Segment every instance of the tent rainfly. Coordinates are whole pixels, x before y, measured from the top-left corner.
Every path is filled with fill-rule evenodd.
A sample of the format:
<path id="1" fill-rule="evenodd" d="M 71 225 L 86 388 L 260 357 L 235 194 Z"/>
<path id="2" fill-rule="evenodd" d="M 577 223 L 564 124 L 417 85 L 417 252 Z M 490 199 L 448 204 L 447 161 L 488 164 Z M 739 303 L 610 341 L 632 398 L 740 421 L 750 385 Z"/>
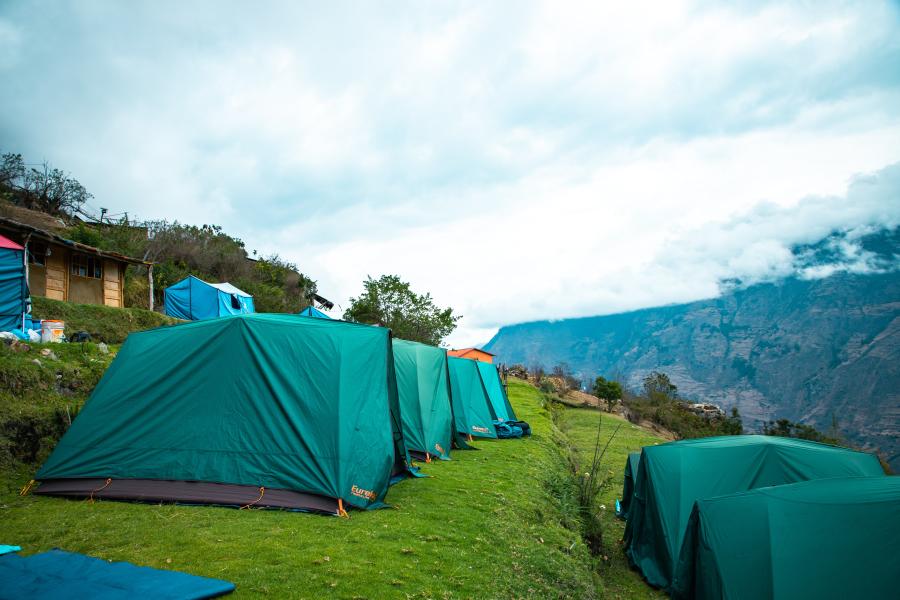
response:
<path id="1" fill-rule="evenodd" d="M 382 506 L 390 482 L 411 473 L 402 434 L 390 330 L 334 320 L 299 318 L 295 315 L 251 314 L 189 323 L 131 334 L 76 419 L 35 478 L 41 481 L 37 494 L 302 509 L 340 514 L 344 506 L 368 509 Z"/>
<path id="2" fill-rule="evenodd" d="M 496 366 L 490 363 L 478 361 L 476 365 L 489 401 L 492 412 L 494 416 L 498 437 L 520 437 L 524 435 L 530 435 L 530 426 L 525 422 L 518 419 L 508 399 L 506 391 Z"/>
<path id="3" fill-rule="evenodd" d="M 634 485 L 634 479 L 637 473 L 641 455 L 641 452 L 630 452 L 625 463 L 623 485 L 623 493 L 621 501 L 617 501 L 616 508 L 616 516 L 627 521 L 629 507 L 633 493 Z"/>
<path id="4" fill-rule="evenodd" d="M 878 476 L 824 479 L 765 488 L 696 501 L 691 513 L 675 574 L 671 597 L 676 599 L 719 600 L 723 599 L 794 598 L 798 599 L 897 598 L 900 579 L 900 477 Z"/>
<path id="5" fill-rule="evenodd" d="M 481 378 L 476 361 L 463 358 L 448 357 L 454 419 L 456 431 L 476 437 L 497 438 L 497 433 L 493 423 L 495 417 L 492 411 L 489 399 Z"/>
<path id="6" fill-rule="evenodd" d="M 9 331 L 15 329 L 23 330 L 30 325 L 30 320 L 27 316 L 29 312 L 30 300 L 26 276 L 24 253 L 24 247 L 0 235 L 0 331 Z"/>
<path id="7" fill-rule="evenodd" d="M 496 419 L 500 421 L 516 421 L 518 420 L 508 400 L 496 366 L 492 364 L 478 361 L 476 365 L 488 396 L 490 404 Z"/>
<path id="8" fill-rule="evenodd" d="M 394 360 L 404 436 L 409 451 L 419 454 L 427 461 L 433 456 L 448 460 L 453 436 L 453 415 L 451 410 L 450 389 L 446 350 L 406 340 L 393 339 Z"/>
<path id="9" fill-rule="evenodd" d="M 739 435 L 677 441 L 643 448 L 630 504 L 624 539 L 626 554 L 650 584 L 668 590 L 671 584 L 674 568 L 693 505 L 696 501 L 758 488 L 833 477 L 872 476 L 884 475 L 877 457 L 870 454 L 818 443 L 795 439 L 761 435 Z"/>
<path id="10" fill-rule="evenodd" d="M 185 320 L 203 320 L 232 315 L 255 313 L 253 297 L 229 283 L 209 283 L 191 275 L 165 289 L 164 293 L 165 307 L 165 313 L 169 316 Z"/>
<path id="11" fill-rule="evenodd" d="M 298 315 L 302 316 L 326 319 L 331 319 L 331 317 L 323 312 L 311 305 L 299 312 Z"/>

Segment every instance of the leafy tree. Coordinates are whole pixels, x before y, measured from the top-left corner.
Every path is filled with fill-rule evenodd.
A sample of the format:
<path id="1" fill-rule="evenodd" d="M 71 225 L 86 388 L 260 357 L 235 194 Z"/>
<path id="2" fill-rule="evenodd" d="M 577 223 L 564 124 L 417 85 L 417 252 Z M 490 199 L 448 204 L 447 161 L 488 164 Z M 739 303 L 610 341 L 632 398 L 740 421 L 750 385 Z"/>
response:
<path id="1" fill-rule="evenodd" d="M 658 371 L 652 371 L 643 381 L 644 396 L 652 402 L 662 402 L 668 400 L 673 400 L 677 398 L 677 388 L 666 374 Z"/>
<path id="2" fill-rule="evenodd" d="M 389 327 L 396 337 L 438 346 L 444 338 L 452 332 L 461 316 L 454 315 L 452 308 L 441 308 L 436 305 L 429 293 L 421 295 L 414 292 L 409 284 L 396 275 L 384 275 L 377 279 L 369 277 L 363 283 L 363 293 L 358 297 L 350 299 L 350 307 L 345 311 L 343 318 L 349 321 L 379 325 Z"/>
<path id="3" fill-rule="evenodd" d="M 69 215 L 77 213 L 83 204 L 93 197 L 81 183 L 64 171 L 53 167 L 46 161 L 41 164 L 39 168 L 27 168 L 21 154 L 5 153 L 0 158 L 0 190 L 7 199 L 26 208 L 39 210 L 56 215 Z"/>
<path id="4" fill-rule="evenodd" d="M 743 432 L 743 426 L 741 417 L 737 405 L 731 408 L 731 416 L 725 419 L 719 420 L 719 428 L 722 435 L 741 435 Z"/>
<path id="5" fill-rule="evenodd" d="M 12 188 L 18 182 L 24 179 L 25 173 L 25 167 L 23 158 L 21 154 L 9 153 L 5 153 L 0 158 L 0 186 L 7 188 Z"/>
<path id="6" fill-rule="evenodd" d="M 599 375 L 595 380 L 592 390 L 593 395 L 602 400 L 606 401 L 607 405 L 607 410 L 611 411 L 616 402 L 622 399 L 623 391 L 621 384 L 616 381 L 609 380 Z"/>
<path id="7" fill-rule="evenodd" d="M 797 422 L 793 422 L 787 419 L 780 419 L 769 421 L 763 424 L 763 433 L 766 435 L 795 438 L 837 445 L 844 445 L 839 435 L 827 435 L 821 432 L 814 427 L 809 425 Z"/>

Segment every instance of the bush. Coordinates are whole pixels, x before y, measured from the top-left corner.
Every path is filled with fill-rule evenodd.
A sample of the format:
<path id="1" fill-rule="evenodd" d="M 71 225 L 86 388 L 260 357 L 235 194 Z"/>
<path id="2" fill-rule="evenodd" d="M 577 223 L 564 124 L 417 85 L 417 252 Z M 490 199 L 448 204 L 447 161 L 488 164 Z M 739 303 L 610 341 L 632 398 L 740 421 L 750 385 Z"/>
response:
<path id="1" fill-rule="evenodd" d="M 606 483 L 606 474 L 600 471 L 602 460 L 621 426 L 621 423 L 605 441 L 601 439 L 602 427 L 602 420 L 598 423 L 597 434 L 593 449 L 590 463 L 586 465 L 581 463 L 576 449 L 563 432 L 565 408 L 548 395 L 544 395 L 544 401 L 554 426 L 552 431 L 555 444 L 560 449 L 559 460 L 564 467 L 545 471 L 544 487 L 550 495 L 562 516 L 561 525 L 579 533 L 593 556 L 601 556 L 603 549 L 602 509 L 600 507 L 599 495 L 602 488 Z"/>
<path id="2" fill-rule="evenodd" d="M 737 409 L 733 407 L 731 417 L 708 417 L 695 414 L 677 397 L 677 388 L 664 373 L 652 372 L 644 381 L 642 397 L 626 393 L 623 403 L 626 409 L 626 416 L 631 422 L 650 421 L 670 431 L 680 438 L 694 438 L 724 435 L 738 435 L 743 433 L 742 421 Z"/>
<path id="3" fill-rule="evenodd" d="M 70 228 L 66 234 L 73 240 L 103 249 L 154 261 L 154 302 L 158 307 L 164 300 L 164 289 L 190 275 L 211 282 L 228 281 L 254 296 L 256 312 L 298 312 L 309 304 L 312 296 L 317 290 L 315 281 L 298 272 L 297 266 L 274 255 L 251 259 L 242 240 L 228 235 L 217 225 L 190 226 L 176 222 L 154 221 L 138 225 L 125 221 L 97 226 L 80 223 Z M 131 265 L 126 272 L 126 306 L 145 308 L 149 307 L 149 292 L 145 267 Z"/>

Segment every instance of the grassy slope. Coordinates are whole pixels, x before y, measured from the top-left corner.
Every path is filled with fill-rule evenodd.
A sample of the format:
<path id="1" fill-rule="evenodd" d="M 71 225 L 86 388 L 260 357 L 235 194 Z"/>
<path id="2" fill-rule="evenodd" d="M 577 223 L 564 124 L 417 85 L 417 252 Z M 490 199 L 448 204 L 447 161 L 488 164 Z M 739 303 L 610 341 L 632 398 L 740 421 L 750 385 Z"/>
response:
<path id="1" fill-rule="evenodd" d="M 104 355 L 96 344 L 34 344 L 18 345 L 16 352 L 4 343 L 0 343 L 0 471 L 19 461 L 35 462 L 43 460 L 67 426 L 70 418 L 76 413 L 99 380 L 112 358 L 115 345 Z M 55 358 L 41 355 L 41 350 L 51 350 Z"/>
<path id="2" fill-rule="evenodd" d="M 616 416 L 590 409 L 567 408 L 561 418 L 559 426 L 579 453 L 580 464 L 590 465 L 597 434 L 597 428 L 602 419 L 601 443 L 605 444 L 617 426 L 622 425 L 610 444 L 601 466 L 608 479 L 601 493 L 603 503 L 607 508 L 608 516 L 604 520 L 604 543 L 608 560 L 600 568 L 602 596 L 606 598 L 664 598 L 665 595 L 647 586 L 638 573 L 630 569 L 620 542 L 624 532 L 624 522 L 614 517 L 615 499 L 621 497 L 623 472 L 628 453 L 639 449 L 643 446 L 662 442 L 661 438 Z"/>
<path id="3" fill-rule="evenodd" d="M 123 309 L 97 305 L 69 303 L 36 296 L 32 298 L 33 314 L 36 319 L 51 319 L 62 320 L 66 322 L 65 332 L 68 337 L 77 331 L 86 331 L 90 333 L 94 341 L 102 341 L 108 343 L 123 343 L 127 334 L 132 331 L 148 329 L 179 322 L 177 320 L 159 313 L 139 308 L 127 308 Z"/>
<path id="4" fill-rule="evenodd" d="M 353 513 L 350 519 L 286 512 L 205 507 L 144 505 L 18 496 L 13 489 L 29 476 L 7 472 L 0 502 L 0 542 L 22 545 L 26 555 L 56 546 L 109 559 L 227 579 L 238 584 L 238 596 L 375 598 L 390 597 L 431 598 L 454 597 L 594 597 L 596 581 L 585 547 L 576 534 L 560 526 L 558 518 L 540 483 L 547 470 L 561 468 L 551 438 L 552 423 L 540 405 L 540 394 L 531 386 L 513 381 L 510 387 L 511 400 L 521 417 L 533 424 L 535 434 L 532 439 L 476 442 L 479 451 L 455 451 L 453 460 L 423 466 L 433 478 L 403 481 L 392 488 L 387 498 L 395 509 Z"/>

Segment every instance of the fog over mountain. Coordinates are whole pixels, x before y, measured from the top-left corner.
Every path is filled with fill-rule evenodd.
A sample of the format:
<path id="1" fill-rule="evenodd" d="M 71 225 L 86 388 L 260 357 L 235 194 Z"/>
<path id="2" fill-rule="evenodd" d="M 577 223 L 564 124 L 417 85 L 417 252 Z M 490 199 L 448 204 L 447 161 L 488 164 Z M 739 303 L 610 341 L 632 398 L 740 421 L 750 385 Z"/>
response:
<path id="1" fill-rule="evenodd" d="M 882 451 L 895 469 L 900 468 L 900 233 L 900 228 L 837 231 L 817 243 L 793 246 L 793 272 L 788 277 L 749 285 L 735 279 L 722 282 L 724 293 L 712 299 L 596 317 L 525 323 L 502 328 L 487 346 L 502 362 L 549 366 L 565 362 L 586 380 L 599 375 L 619 378 L 635 389 L 650 370 L 667 372 L 685 398 L 711 401 L 727 408 L 738 406 L 747 428 L 756 429 L 767 419 L 786 418 L 830 429 L 833 416 L 842 435 L 856 445 Z"/>

